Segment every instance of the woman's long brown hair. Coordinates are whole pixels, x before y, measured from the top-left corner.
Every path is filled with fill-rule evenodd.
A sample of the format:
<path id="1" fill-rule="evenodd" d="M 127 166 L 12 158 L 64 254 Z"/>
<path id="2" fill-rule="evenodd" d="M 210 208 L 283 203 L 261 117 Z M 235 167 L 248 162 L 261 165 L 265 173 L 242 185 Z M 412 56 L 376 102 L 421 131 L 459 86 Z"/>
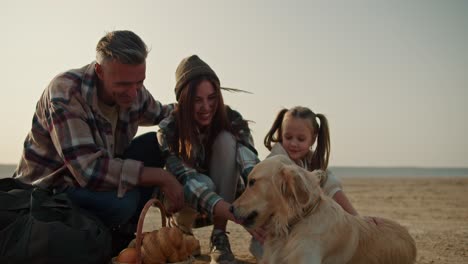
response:
<path id="1" fill-rule="evenodd" d="M 211 147 L 214 140 L 220 132 L 224 130 L 233 132 L 227 114 L 226 106 L 225 106 L 220 88 L 216 81 L 208 76 L 201 76 L 190 81 L 181 93 L 176 108 L 173 113 L 176 121 L 176 127 L 172 138 L 168 138 L 169 149 L 177 154 L 188 164 L 195 167 L 194 147 L 200 144 L 204 144 L 205 154 L 205 161 L 209 160 L 211 156 Z M 194 102 L 198 85 L 205 80 L 209 81 L 213 86 L 217 95 L 216 110 L 211 124 L 203 132 L 205 135 L 205 142 L 200 142 L 199 137 L 199 129 L 193 116 Z"/>

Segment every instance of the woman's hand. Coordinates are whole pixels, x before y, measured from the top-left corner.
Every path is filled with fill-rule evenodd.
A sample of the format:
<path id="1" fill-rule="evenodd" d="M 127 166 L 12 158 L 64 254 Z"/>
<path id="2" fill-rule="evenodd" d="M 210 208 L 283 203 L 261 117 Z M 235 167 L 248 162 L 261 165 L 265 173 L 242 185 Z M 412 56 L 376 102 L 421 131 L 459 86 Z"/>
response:
<path id="1" fill-rule="evenodd" d="M 224 201 L 225 200 L 221 200 L 215 205 L 214 210 L 214 215 L 223 219 L 226 219 L 234 222 L 238 224 L 242 225 L 242 221 L 238 220 L 233 213 L 233 208 L 232 204 L 229 203 Z M 263 245 L 263 244 L 267 237 L 267 233 L 265 228 L 263 227 L 258 227 L 260 228 L 252 229 L 246 229 L 251 235 Z"/>

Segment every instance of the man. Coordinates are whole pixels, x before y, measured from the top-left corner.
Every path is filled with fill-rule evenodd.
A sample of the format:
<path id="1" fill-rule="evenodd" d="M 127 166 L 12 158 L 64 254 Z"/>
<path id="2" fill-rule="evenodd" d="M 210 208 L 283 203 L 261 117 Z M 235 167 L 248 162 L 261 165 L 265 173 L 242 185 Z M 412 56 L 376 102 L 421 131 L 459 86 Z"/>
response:
<path id="1" fill-rule="evenodd" d="M 171 105 L 163 105 L 154 99 L 144 85 L 148 49 L 144 42 L 132 31 L 113 31 L 105 35 L 98 43 L 96 49 L 96 61 L 79 69 L 70 70 L 56 76 L 45 90 L 39 100 L 33 118 L 32 127 L 25 140 L 23 153 L 14 176 L 21 181 L 45 188 L 66 192 L 74 203 L 99 217 L 109 228 L 116 230 L 137 219 L 143 205 L 151 195 L 153 186 L 158 187 L 171 202 L 170 212 L 181 210 L 184 202 L 183 188 L 174 176 L 161 168 L 165 162 L 160 156 L 155 133 L 145 135 L 132 141 L 139 126 L 157 125 L 173 109 Z"/>

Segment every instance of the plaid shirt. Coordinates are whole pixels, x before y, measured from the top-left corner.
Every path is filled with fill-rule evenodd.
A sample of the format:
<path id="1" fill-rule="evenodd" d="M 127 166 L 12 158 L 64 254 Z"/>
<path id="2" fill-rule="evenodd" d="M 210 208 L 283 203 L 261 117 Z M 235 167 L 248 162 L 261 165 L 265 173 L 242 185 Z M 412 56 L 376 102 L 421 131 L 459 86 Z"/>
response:
<path id="1" fill-rule="evenodd" d="M 175 120 L 172 115 L 162 121 L 159 125 L 158 138 L 160 149 L 167 158 L 166 163 L 166 169 L 173 174 L 174 174 L 184 187 L 184 192 L 185 200 L 191 207 L 201 211 L 205 211 L 212 216 L 214 207 L 219 200 L 223 199 L 218 194 L 210 190 L 202 181 L 196 180 L 203 173 L 189 166 L 176 153 L 169 151 L 167 140 L 168 135 L 172 135 L 173 129 L 175 126 Z M 237 141 L 236 160 L 241 178 L 239 179 L 236 191 L 238 195 L 244 190 L 247 182 L 247 177 L 253 168 L 259 161 L 256 150 L 253 146 L 253 140 L 250 131 L 245 131 L 241 130 Z M 240 114 L 232 110 L 228 109 L 229 116 L 233 124 L 242 118 Z M 198 163 L 202 164 L 205 158 L 204 151 L 197 151 L 197 155 L 195 158 Z"/>
<path id="2" fill-rule="evenodd" d="M 105 118 L 98 106 L 97 85 L 97 77 L 94 70 L 95 62 L 80 69 L 70 70 L 55 77 L 43 93 L 37 104 L 32 123 L 32 127 L 24 142 L 24 147 L 22 156 L 14 176 L 25 182 L 45 188 L 57 188 L 62 189 L 68 186 L 79 186 L 98 191 L 118 189 L 118 197 L 123 196 L 127 189 L 138 184 L 143 165 L 140 161 L 116 158 L 124 152 L 137 132 L 138 126 L 147 126 L 156 125 L 172 111 L 173 106 L 164 106 L 153 98 L 146 88 L 139 89 L 136 100 L 129 109 L 119 109 L 119 115 L 114 135 L 111 123 Z"/>

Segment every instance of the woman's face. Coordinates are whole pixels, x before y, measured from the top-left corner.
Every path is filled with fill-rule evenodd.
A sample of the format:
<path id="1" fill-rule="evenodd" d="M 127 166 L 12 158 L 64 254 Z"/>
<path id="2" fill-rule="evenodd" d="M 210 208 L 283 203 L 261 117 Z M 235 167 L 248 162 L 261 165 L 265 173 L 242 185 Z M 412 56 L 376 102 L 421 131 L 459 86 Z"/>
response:
<path id="1" fill-rule="evenodd" d="M 193 113 L 195 121 L 200 128 L 202 128 L 210 125 L 216 112 L 218 100 L 218 96 L 214 87 L 211 82 L 207 80 L 203 80 L 197 87 L 194 102 L 194 109 Z"/>
<path id="2" fill-rule="evenodd" d="M 309 121 L 305 119 L 288 116 L 285 116 L 282 125 L 282 143 L 283 147 L 287 152 L 290 158 L 296 162 L 304 158 L 308 154 L 310 147 L 314 144 L 313 131 Z"/>

